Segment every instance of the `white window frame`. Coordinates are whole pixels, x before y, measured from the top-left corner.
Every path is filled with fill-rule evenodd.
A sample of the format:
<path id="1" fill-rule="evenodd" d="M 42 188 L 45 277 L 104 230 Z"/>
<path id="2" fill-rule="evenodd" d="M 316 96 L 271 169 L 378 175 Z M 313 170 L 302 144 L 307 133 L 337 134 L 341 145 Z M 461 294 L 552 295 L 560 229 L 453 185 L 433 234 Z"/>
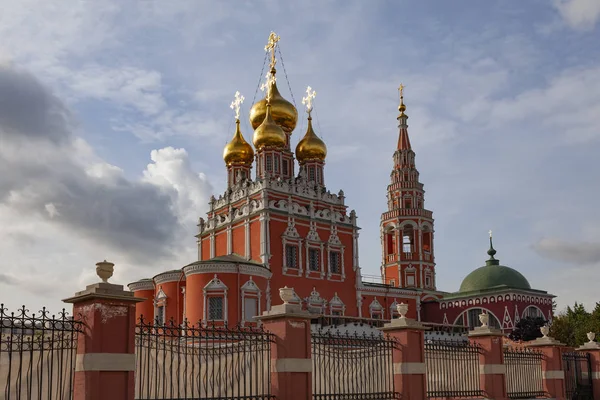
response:
<path id="1" fill-rule="evenodd" d="M 203 318 L 202 322 L 205 326 L 207 323 L 209 314 L 208 311 L 208 297 L 223 297 L 224 302 L 223 313 L 223 320 L 209 320 L 215 322 L 222 322 L 227 323 L 228 319 L 228 288 L 218 277 L 216 273 L 213 278 L 203 289 Z"/>

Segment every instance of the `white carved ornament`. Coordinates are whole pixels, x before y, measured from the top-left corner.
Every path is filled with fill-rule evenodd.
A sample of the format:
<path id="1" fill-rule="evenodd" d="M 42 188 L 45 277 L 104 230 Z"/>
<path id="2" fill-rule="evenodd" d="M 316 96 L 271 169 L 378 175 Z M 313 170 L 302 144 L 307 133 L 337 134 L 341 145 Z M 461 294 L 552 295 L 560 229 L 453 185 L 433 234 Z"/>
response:
<path id="1" fill-rule="evenodd" d="M 204 290 L 207 291 L 207 290 L 214 291 L 225 291 L 229 288 L 217 277 L 217 274 L 215 274 L 213 279 L 206 285 L 204 286 Z"/>

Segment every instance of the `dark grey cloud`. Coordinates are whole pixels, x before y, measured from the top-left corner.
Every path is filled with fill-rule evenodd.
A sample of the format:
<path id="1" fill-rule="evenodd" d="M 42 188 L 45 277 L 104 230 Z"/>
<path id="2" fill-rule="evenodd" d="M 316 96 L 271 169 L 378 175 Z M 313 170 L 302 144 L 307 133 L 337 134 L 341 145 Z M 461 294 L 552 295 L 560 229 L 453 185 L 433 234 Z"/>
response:
<path id="1" fill-rule="evenodd" d="M 118 250 L 133 261 L 142 262 L 171 255 L 182 232 L 182 226 L 174 210 L 174 199 L 171 194 L 151 183 L 127 180 L 118 170 L 103 166 L 105 172 L 87 173 L 78 158 L 81 145 L 77 143 L 69 110 L 32 75 L 9 67 L 0 67 L 0 161 L 0 204 L 7 203 L 17 212 L 27 214 L 36 213 L 52 221 Z"/>
<path id="2" fill-rule="evenodd" d="M 0 273 L 0 283 L 3 284 L 14 285 L 18 284 L 18 281 L 14 278 L 8 275 Z"/>
<path id="3" fill-rule="evenodd" d="M 582 265 L 590 265 L 600 263 L 600 243 L 572 242 L 568 242 L 557 239 L 543 239 L 533 245 L 533 249 L 541 256 L 550 259 Z"/>
<path id="4" fill-rule="evenodd" d="M 37 139 L 50 141 L 56 143 L 64 143 L 72 137 L 72 126 L 73 122 L 69 110 L 51 93 L 43 87 L 41 83 L 25 71 L 19 70 L 8 65 L 0 65 L 0 138 L 5 140 L 11 137 L 29 140 Z"/>

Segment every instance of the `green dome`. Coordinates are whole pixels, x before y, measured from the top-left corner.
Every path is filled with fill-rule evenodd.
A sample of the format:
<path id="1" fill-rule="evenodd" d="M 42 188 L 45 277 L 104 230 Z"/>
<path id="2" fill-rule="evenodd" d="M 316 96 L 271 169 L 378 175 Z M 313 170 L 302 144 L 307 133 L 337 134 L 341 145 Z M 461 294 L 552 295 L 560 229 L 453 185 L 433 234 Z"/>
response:
<path id="1" fill-rule="evenodd" d="M 466 292 L 490 289 L 503 286 L 512 288 L 523 289 L 532 289 L 526 278 L 519 272 L 511 268 L 505 266 L 494 264 L 489 265 L 489 264 L 473 271 L 465 277 L 460 287 L 460 292 Z"/>

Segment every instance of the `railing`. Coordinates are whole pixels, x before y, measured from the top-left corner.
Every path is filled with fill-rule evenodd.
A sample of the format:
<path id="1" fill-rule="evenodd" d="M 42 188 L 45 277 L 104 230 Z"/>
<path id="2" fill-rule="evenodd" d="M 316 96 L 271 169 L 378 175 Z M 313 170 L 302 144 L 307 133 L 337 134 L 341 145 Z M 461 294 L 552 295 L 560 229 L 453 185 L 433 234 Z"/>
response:
<path id="1" fill-rule="evenodd" d="M 504 351 L 504 363 L 506 367 L 506 382 L 507 394 L 510 399 L 521 399 L 542 398 L 546 396 L 543 387 L 543 378 L 542 369 L 543 353 L 529 349 L 513 348 L 506 348 Z"/>
<path id="2" fill-rule="evenodd" d="M 141 318 L 136 327 L 136 374 L 135 399 L 180 399 L 184 398 L 205 399 L 271 399 L 271 359 L 270 352 L 271 344 L 274 339 L 272 335 L 258 328 L 242 327 L 237 326 L 233 328 L 184 324 L 178 327 L 172 321 L 164 325 L 158 326 Z"/>
<path id="3" fill-rule="evenodd" d="M 474 397 L 483 395 L 480 384 L 479 356 L 481 352 L 480 347 L 469 342 L 445 340 L 426 340 L 425 345 L 425 358 L 427 381 L 427 398 Z"/>
<path id="4" fill-rule="evenodd" d="M 380 335 L 337 333 L 327 332 L 313 332 L 312 337 L 313 387 L 313 399 L 350 399 L 354 400 L 369 399 L 386 400 L 399 398 L 399 394 L 394 391 L 392 350 L 398 345 L 394 340 Z"/>
<path id="5" fill-rule="evenodd" d="M 73 383 L 76 360 L 77 335 L 82 331 L 83 325 L 80 321 L 76 321 L 63 310 L 58 316 L 52 315 L 44 308 L 38 314 L 30 313 L 24 306 L 16 312 L 8 313 L 3 304 L 0 307 L 0 381 L 4 385 L 1 399 L 54 400 L 70 400 L 73 396 Z"/>
<path id="6" fill-rule="evenodd" d="M 567 398 L 575 400 L 589 400 L 593 399 L 591 362 L 589 353 L 580 352 L 574 351 L 576 352 L 566 352 L 562 354 L 563 366 L 566 391 Z"/>

